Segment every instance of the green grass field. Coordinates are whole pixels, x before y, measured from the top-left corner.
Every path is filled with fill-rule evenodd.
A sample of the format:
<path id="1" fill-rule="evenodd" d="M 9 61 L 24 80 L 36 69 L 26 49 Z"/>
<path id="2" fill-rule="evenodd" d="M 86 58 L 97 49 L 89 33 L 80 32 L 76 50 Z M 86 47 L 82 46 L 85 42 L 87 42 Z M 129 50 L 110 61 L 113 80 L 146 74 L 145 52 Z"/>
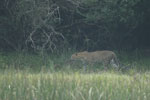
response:
<path id="1" fill-rule="evenodd" d="M 98 69 L 92 68 L 88 69 L 84 72 L 82 68 L 73 68 L 65 66 L 64 67 L 56 70 L 54 69 L 55 63 L 62 63 L 70 55 L 61 55 L 57 57 L 50 56 L 46 62 L 47 63 L 43 66 L 43 62 L 40 56 L 33 55 L 29 54 L 7 54 L 1 53 L 0 56 L 0 100 L 150 100 L 150 72 L 149 68 L 150 64 L 150 59 L 145 57 L 135 56 L 129 56 L 123 53 L 121 54 L 125 56 L 119 56 L 123 64 L 131 66 L 128 70 L 122 71 L 116 71 L 112 69 L 104 70 L 100 70 L 102 69 L 95 67 Z"/>
<path id="2" fill-rule="evenodd" d="M 131 75 L 121 74 L 116 72 L 112 72 L 90 73 L 80 73 L 76 72 L 72 73 L 57 72 L 53 73 L 47 72 L 33 73 L 21 71 L 16 71 L 8 70 L 0 74 L 0 100 L 149 100 L 150 96 L 150 73 L 136 73 L 135 75 Z"/>

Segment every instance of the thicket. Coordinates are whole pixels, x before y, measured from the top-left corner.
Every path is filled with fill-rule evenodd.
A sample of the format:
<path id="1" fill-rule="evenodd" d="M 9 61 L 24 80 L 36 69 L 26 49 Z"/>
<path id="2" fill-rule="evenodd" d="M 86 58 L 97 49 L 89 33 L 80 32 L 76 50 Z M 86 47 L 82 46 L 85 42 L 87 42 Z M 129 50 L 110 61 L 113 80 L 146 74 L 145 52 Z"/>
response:
<path id="1" fill-rule="evenodd" d="M 58 50 L 58 51 L 64 48 L 72 48 L 86 50 L 92 51 L 90 50 L 109 49 L 126 49 L 147 48 L 150 46 L 149 41 L 150 43 L 150 33 L 149 35 L 150 29 L 149 30 L 150 22 L 150 0 L 1 0 L 0 3 L 0 50 L 13 50 L 17 51 L 24 50 L 37 50 L 43 52 L 49 50 L 51 51 Z"/>

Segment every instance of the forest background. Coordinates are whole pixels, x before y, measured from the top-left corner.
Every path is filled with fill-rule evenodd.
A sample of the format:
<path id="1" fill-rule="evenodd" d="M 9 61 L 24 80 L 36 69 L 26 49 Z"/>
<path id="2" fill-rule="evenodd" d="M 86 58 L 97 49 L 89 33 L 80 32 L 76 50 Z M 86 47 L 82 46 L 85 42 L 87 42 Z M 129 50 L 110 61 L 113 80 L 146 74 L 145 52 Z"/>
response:
<path id="1" fill-rule="evenodd" d="M 150 96 L 150 18 L 150 0 L 0 0 L 0 100 L 149 100 Z M 74 61 L 70 60 L 71 55 L 76 52 L 85 51 L 110 50 L 116 53 L 117 57 L 120 61 L 120 65 L 118 69 L 113 68 L 110 64 L 107 69 L 101 64 L 97 64 L 91 65 L 87 63 L 86 69 L 84 69 L 85 64 L 81 61 Z"/>
<path id="2" fill-rule="evenodd" d="M 24 51 L 22 50 L 30 51 L 34 51 L 51 52 L 55 51 L 60 52 L 64 49 L 75 49 L 81 51 L 85 50 L 89 51 L 102 50 L 125 50 L 150 49 L 150 6 L 150 0 L 1 0 L 0 3 L 0 51 Z"/>

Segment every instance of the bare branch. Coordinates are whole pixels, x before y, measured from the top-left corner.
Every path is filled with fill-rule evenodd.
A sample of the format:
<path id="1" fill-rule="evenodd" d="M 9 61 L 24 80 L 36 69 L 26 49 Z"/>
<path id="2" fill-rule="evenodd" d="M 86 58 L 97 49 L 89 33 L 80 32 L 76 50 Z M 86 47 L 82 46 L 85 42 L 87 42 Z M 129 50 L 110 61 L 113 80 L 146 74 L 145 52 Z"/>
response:
<path id="1" fill-rule="evenodd" d="M 56 38 L 60 37 L 64 39 L 64 36 L 60 33 L 56 31 L 54 26 L 53 25 L 53 24 L 55 20 L 55 19 L 59 19 L 57 20 L 60 21 L 60 15 L 59 6 L 55 5 L 57 4 L 51 4 L 51 6 L 49 0 L 48 1 L 46 0 L 45 3 L 47 5 L 41 5 L 40 7 L 36 5 L 36 3 L 35 2 L 33 7 L 36 7 L 31 9 L 33 10 L 28 10 L 26 13 L 27 15 L 31 17 L 32 21 L 31 23 L 32 25 L 32 30 L 29 34 L 27 41 L 26 39 L 26 44 L 31 43 L 31 47 L 32 47 L 36 50 L 41 50 L 43 52 L 45 50 L 49 49 L 53 52 L 54 49 L 56 49 L 56 43 L 55 45 L 56 39 Z M 49 3 L 46 3 L 47 2 Z"/>

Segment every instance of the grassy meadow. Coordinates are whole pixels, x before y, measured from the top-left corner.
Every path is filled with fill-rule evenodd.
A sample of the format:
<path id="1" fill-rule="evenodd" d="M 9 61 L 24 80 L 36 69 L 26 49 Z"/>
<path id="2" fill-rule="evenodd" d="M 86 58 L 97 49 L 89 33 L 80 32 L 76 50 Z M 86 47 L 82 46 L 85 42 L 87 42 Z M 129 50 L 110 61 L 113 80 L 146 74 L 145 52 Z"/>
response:
<path id="1" fill-rule="evenodd" d="M 99 66 L 94 67 L 90 68 L 90 65 L 86 72 L 83 68 L 74 66 L 72 67 L 64 64 L 65 60 L 69 59 L 71 52 L 65 53 L 57 55 L 49 55 L 44 58 L 44 61 L 42 57 L 35 54 L 19 53 L 0 53 L 0 100 L 149 100 L 150 98 L 150 57 L 143 56 L 139 53 L 135 52 L 136 53 L 127 53 L 121 52 L 117 54 L 122 64 L 128 66 L 128 68 L 123 70 L 117 71 L 113 69 L 104 70 L 103 68 L 99 68 Z M 60 65 L 56 68 L 56 64 Z"/>

